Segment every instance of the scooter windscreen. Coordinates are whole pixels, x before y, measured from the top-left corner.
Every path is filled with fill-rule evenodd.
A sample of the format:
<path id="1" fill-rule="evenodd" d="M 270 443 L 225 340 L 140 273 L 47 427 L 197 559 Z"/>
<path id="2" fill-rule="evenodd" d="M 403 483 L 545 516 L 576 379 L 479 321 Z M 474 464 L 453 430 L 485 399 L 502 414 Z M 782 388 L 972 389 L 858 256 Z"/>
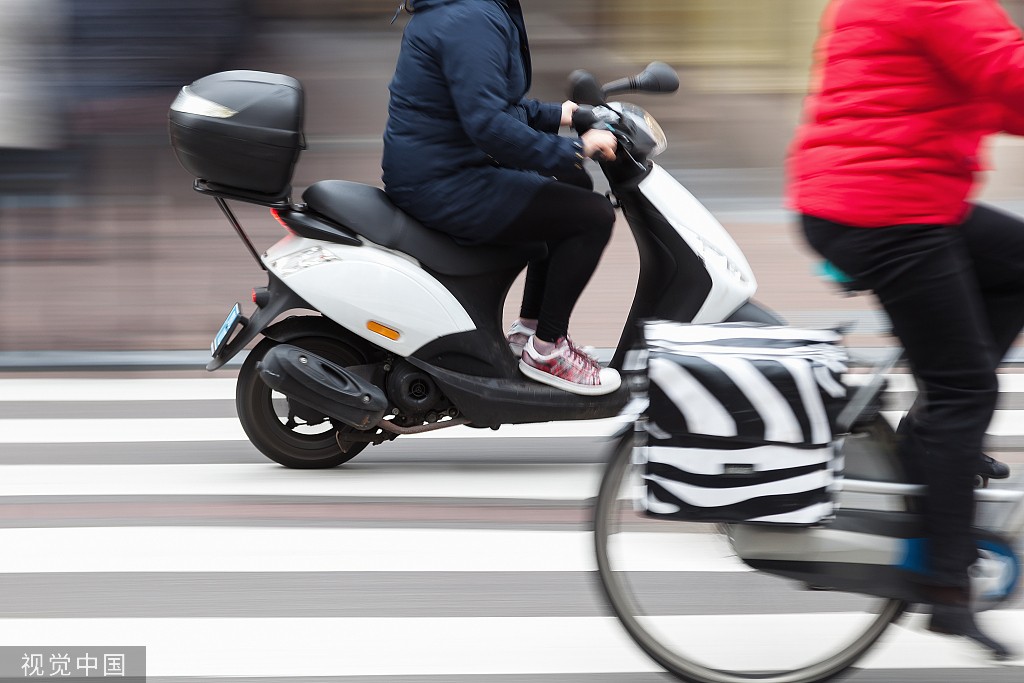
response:
<path id="1" fill-rule="evenodd" d="M 646 157 L 651 158 L 658 156 L 667 149 L 668 145 L 667 137 L 660 125 L 651 114 L 642 108 L 634 104 L 626 102 L 612 102 L 607 106 L 621 116 L 622 122 L 627 124 L 634 147 L 637 152 Z"/>

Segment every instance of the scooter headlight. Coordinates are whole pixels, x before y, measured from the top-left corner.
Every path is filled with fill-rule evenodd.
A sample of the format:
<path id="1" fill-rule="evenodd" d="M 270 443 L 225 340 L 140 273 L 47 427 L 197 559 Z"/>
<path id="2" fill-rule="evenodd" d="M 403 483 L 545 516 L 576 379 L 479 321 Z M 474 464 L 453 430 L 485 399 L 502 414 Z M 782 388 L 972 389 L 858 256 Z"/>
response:
<path id="1" fill-rule="evenodd" d="M 635 143 L 638 149 L 643 151 L 647 157 L 653 157 L 657 156 L 666 150 L 668 146 L 667 138 L 662 128 L 650 113 L 636 105 L 624 102 L 617 102 L 609 105 L 623 116 L 631 121 L 635 130 Z"/>

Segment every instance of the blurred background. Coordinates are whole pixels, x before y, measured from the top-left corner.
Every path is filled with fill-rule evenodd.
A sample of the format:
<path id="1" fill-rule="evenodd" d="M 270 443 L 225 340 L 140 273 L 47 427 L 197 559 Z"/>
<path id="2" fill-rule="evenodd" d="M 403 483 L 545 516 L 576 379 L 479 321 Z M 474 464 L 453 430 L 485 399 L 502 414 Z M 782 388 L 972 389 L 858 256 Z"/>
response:
<path id="1" fill-rule="evenodd" d="M 265 278 L 211 200 L 191 192 L 192 179 L 178 165 L 167 142 L 166 110 L 181 86 L 215 71 L 240 68 L 288 73 L 305 84 L 307 145 L 294 177 L 295 199 L 310 182 L 333 177 L 380 185 L 380 155 L 390 79 L 407 16 L 390 25 L 396 0 L 0 0 L 0 350 L 192 350 L 205 348 L 232 302 L 248 303 L 250 287 L 265 285 Z M 761 284 L 758 299 L 798 324 L 825 325 L 851 321 L 862 345 L 885 344 L 884 325 L 868 298 L 845 299 L 812 275 L 813 261 L 795 234 L 782 201 L 782 165 L 804 93 L 818 18 L 827 0 L 522 0 L 530 33 L 534 70 L 533 98 L 565 100 L 567 74 L 584 67 L 605 81 L 636 73 L 650 60 L 663 60 L 678 68 L 683 85 L 676 95 L 630 97 L 653 113 L 667 132 L 671 147 L 659 160 L 719 217 L 747 253 Z M 583 344 L 614 346 L 635 285 L 638 259 L 626 226 L 621 224 L 600 268 L 573 317 L 573 333 Z M 1016 140 L 999 137 L 993 146 L 994 167 L 983 196 L 1008 208 L 1019 208 L 1024 150 Z M 261 207 L 234 206 L 260 249 L 281 237 L 280 228 Z M 1018 22 L 1024 17 L 1024 0 L 1003 0 Z M 506 313 L 514 314 L 518 294 L 514 288 Z"/>

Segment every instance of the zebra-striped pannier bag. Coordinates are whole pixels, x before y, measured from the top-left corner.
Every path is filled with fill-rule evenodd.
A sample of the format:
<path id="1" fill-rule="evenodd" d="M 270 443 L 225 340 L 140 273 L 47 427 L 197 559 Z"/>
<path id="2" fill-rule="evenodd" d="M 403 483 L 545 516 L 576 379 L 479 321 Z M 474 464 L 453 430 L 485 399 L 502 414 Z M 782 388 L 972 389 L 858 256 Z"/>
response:
<path id="1" fill-rule="evenodd" d="M 703 522 L 733 522 L 810 526 L 832 517 L 842 469 L 834 432 L 837 416 L 845 402 L 846 390 L 841 378 L 847 357 L 836 332 L 738 323 L 691 325 L 668 322 L 651 322 L 644 324 L 649 406 L 643 419 L 637 454 L 645 468 L 641 507 L 651 516 Z"/>

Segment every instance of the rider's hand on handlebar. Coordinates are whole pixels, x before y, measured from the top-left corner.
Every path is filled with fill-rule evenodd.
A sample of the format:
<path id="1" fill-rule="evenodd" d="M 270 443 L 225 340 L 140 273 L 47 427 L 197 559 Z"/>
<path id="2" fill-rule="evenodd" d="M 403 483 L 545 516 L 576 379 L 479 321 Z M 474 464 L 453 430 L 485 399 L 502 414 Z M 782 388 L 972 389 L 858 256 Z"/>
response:
<path id="1" fill-rule="evenodd" d="M 616 159 L 616 151 L 618 144 L 615 136 L 610 130 L 596 129 L 591 129 L 582 134 L 580 138 L 583 146 L 583 154 L 587 157 L 606 161 L 610 161 Z"/>
<path id="2" fill-rule="evenodd" d="M 572 101 L 565 101 L 561 106 L 561 116 L 560 125 L 564 127 L 572 124 L 572 116 L 579 107 L 579 105 Z"/>

